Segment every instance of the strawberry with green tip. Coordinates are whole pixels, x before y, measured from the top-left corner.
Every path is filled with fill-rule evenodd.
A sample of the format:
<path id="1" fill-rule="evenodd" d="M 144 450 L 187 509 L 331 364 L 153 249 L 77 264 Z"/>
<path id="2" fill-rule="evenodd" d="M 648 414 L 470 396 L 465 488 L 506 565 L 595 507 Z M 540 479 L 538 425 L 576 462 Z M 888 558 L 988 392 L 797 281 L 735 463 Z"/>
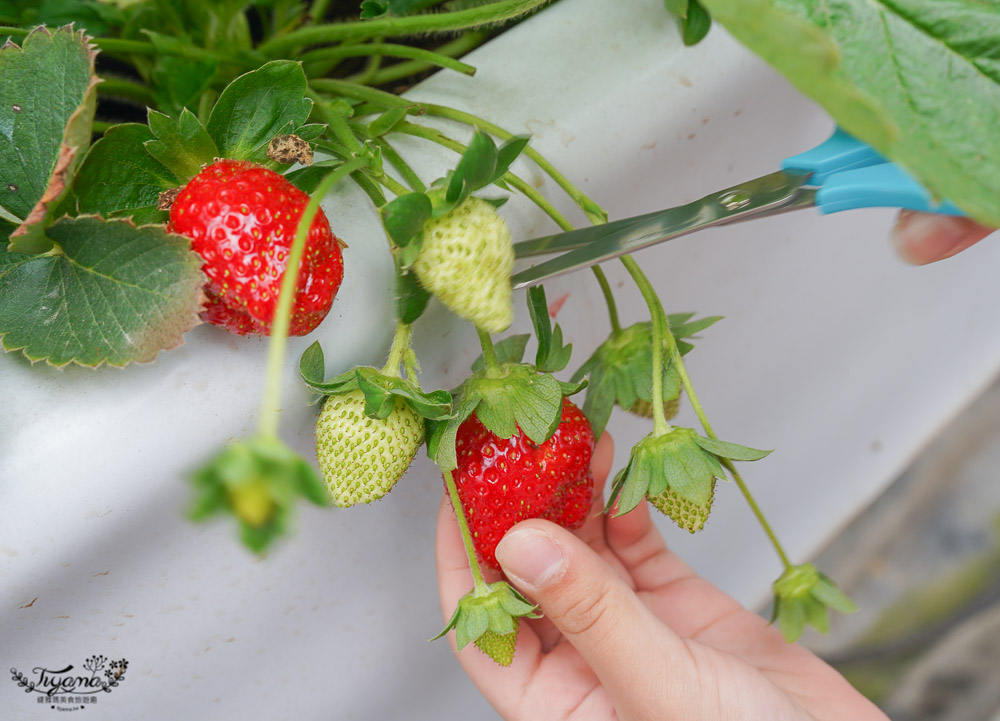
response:
<path id="1" fill-rule="evenodd" d="M 292 242 L 309 196 L 280 175 L 264 167 L 245 161 L 219 160 L 206 167 L 182 188 L 170 207 L 168 230 L 191 238 L 193 250 L 202 257 L 204 271 L 208 278 L 205 288 L 206 302 L 201 318 L 237 334 L 269 334 Z M 343 261 L 340 242 L 332 233 L 326 216 L 320 209 L 310 227 L 295 289 L 290 335 L 305 335 L 315 329 L 328 313 L 343 279 Z"/>
<path id="2" fill-rule="evenodd" d="M 365 412 L 365 397 L 360 389 L 327 397 L 317 422 L 315 434 L 318 465 L 334 504 L 343 507 L 375 501 L 388 493 L 410 465 L 424 439 L 424 422 L 422 417 L 398 396 L 390 413 L 383 419 L 368 417 Z"/>
<path id="3" fill-rule="evenodd" d="M 413 268 L 422 286 L 453 312 L 489 333 L 498 333 L 509 327 L 513 319 L 512 291 L 509 280 L 514 260 L 513 242 L 506 224 L 493 205 L 480 198 L 470 197 L 447 213 L 424 223 L 422 246 Z"/>

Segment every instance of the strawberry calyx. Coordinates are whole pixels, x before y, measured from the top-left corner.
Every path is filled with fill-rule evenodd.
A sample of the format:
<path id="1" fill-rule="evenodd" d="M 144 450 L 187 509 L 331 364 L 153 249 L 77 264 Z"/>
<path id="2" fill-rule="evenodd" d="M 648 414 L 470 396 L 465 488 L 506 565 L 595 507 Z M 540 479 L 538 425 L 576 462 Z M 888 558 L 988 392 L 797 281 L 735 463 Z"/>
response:
<path id="1" fill-rule="evenodd" d="M 498 581 L 487 585 L 481 582 L 471 591 L 460 599 L 454 613 L 442 631 L 431 640 L 439 639 L 454 628 L 456 635 L 456 644 L 459 651 L 471 642 L 501 666 L 509 666 L 513 658 L 520 618 L 539 618 L 536 607 L 505 581 Z"/>
<path id="2" fill-rule="evenodd" d="M 649 434 L 633 447 L 628 463 L 615 477 L 605 511 L 615 510 L 615 515 L 621 515 L 632 510 L 645 498 L 649 498 L 660 510 L 677 508 L 676 520 L 693 532 L 702 527 L 711 507 L 716 480 L 726 480 L 723 459 L 749 461 L 765 458 L 770 452 L 705 437 L 690 428 L 675 427 L 664 435 Z M 663 497 L 668 492 L 675 495 Z"/>
<path id="3" fill-rule="evenodd" d="M 308 347 L 301 357 L 299 367 L 301 378 L 309 388 L 318 394 L 317 401 L 324 397 L 349 394 L 359 390 L 363 393 L 365 401 L 365 414 L 372 419 L 384 419 L 396 408 L 397 398 L 423 418 L 432 421 L 446 421 L 452 418 L 452 395 L 446 390 L 424 391 L 415 377 L 416 365 L 409 347 L 397 354 L 390 351 L 390 360 L 386 367 L 380 370 L 373 367 L 363 366 L 354 367 L 330 379 L 324 380 L 325 362 L 321 344 L 317 341 Z M 397 368 L 391 368 L 394 355 L 408 367 L 408 374 L 406 378 L 400 376 Z"/>
<path id="4" fill-rule="evenodd" d="M 259 554 L 275 539 L 287 532 L 292 519 L 295 499 L 302 497 L 319 506 L 328 505 L 326 490 L 316 471 L 298 454 L 277 438 L 258 436 L 248 440 L 237 440 L 230 443 L 212 459 L 192 475 L 191 482 L 196 495 L 187 515 L 193 520 L 199 521 L 220 513 L 229 512 L 237 518 L 243 543 Z"/>
<path id="5" fill-rule="evenodd" d="M 777 624 L 788 642 L 793 642 L 800 637 L 807 624 L 826 634 L 829 628 L 829 609 L 844 613 L 853 613 L 858 609 L 848 596 L 827 576 L 817 570 L 812 563 L 789 566 L 773 584 L 774 595 L 771 622 Z"/>
<path id="6" fill-rule="evenodd" d="M 646 321 L 634 324 L 611 334 L 577 370 L 571 378 L 575 381 L 589 379 L 589 385 L 582 409 L 590 421 L 597 436 L 604 430 L 615 406 L 644 417 L 652 418 L 652 322 Z M 717 322 L 722 317 L 715 316 L 692 320 L 694 313 L 681 313 L 668 315 L 668 324 L 682 356 L 695 347 L 686 340 Z M 681 379 L 675 364 L 668 359 L 662 363 L 662 391 L 665 415 L 668 420 L 677 414 L 681 389 Z"/>
<path id="7" fill-rule="evenodd" d="M 402 322 L 412 324 L 423 312 L 431 294 L 437 295 L 449 309 L 490 332 L 499 332 L 508 326 L 511 320 L 509 278 L 514 252 L 505 224 L 489 207 L 499 208 L 507 199 L 473 197 L 472 193 L 492 184 L 508 189 L 503 179 L 510 167 L 527 145 L 528 137 L 516 135 L 498 148 L 490 135 L 477 131 L 454 169 L 432 183 L 426 191 L 401 194 L 379 209 L 385 231 L 391 243 L 397 270 L 397 317 Z M 488 252 L 469 255 L 476 264 L 488 263 L 489 268 L 461 266 L 462 248 L 471 245 L 480 246 Z M 482 282 L 498 285 L 489 292 L 472 293 L 479 284 L 465 276 L 471 273 L 481 275 Z M 436 238 L 428 253 L 423 253 L 427 238 Z"/>

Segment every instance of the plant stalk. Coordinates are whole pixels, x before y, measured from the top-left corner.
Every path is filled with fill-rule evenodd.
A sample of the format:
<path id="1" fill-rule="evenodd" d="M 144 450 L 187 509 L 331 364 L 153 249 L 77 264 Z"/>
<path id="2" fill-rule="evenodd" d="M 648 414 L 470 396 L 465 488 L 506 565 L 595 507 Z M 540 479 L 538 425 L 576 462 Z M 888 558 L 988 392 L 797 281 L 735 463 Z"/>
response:
<path id="1" fill-rule="evenodd" d="M 462 503 L 459 496 L 452 472 L 443 470 L 443 475 L 447 489 L 458 524 L 474 581 L 474 590 L 477 595 L 487 595 L 488 587 L 483 578 L 481 568 L 476 553 Z"/>
<path id="2" fill-rule="evenodd" d="M 363 158 L 355 158 L 329 173 L 320 183 L 308 202 L 298 223 L 295 236 L 290 249 L 285 272 L 283 276 L 273 320 L 267 358 L 266 385 L 258 423 L 258 434 L 263 437 L 276 437 L 279 417 L 282 372 L 300 263 L 304 253 L 306 241 L 312 222 L 319 210 L 321 201 L 337 183 L 352 172 L 366 166 L 367 160 Z"/>
<path id="3" fill-rule="evenodd" d="M 399 17 L 387 17 L 361 21 L 318 25 L 305 27 L 283 36 L 266 41 L 259 46 L 260 51 L 272 57 L 288 55 L 294 48 L 324 43 L 331 43 L 381 37 L 391 37 L 436 32 L 450 32 L 483 26 L 517 18 L 543 6 L 551 0 L 502 0 L 485 5 L 452 12 L 429 13 Z"/>
<path id="4" fill-rule="evenodd" d="M 381 371 L 381 375 L 397 378 L 401 377 L 399 369 L 406 351 L 410 346 L 412 326 L 408 324 L 397 322 L 395 334 L 388 359 Z"/>
<path id="5" fill-rule="evenodd" d="M 664 329 L 665 316 L 655 290 L 635 260 L 627 254 L 620 259 L 638 287 L 649 309 L 651 316 L 652 340 L 652 403 L 654 427 L 654 435 L 661 436 L 673 430 L 666 419 L 663 407 L 663 392 L 662 388 L 664 331 L 673 340 L 669 329 Z"/>

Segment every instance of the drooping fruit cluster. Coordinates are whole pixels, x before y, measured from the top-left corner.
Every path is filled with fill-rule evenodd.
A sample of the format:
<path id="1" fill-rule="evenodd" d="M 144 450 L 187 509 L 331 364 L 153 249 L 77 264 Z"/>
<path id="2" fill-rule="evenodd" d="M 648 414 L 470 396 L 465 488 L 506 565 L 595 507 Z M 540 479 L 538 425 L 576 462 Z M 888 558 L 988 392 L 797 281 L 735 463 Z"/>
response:
<path id="1" fill-rule="evenodd" d="M 529 518 L 542 518 L 572 529 L 582 525 L 590 510 L 593 493 L 593 478 L 589 468 L 595 440 L 589 423 L 581 411 L 567 399 L 563 399 L 561 420 L 554 434 L 538 446 L 520 431 L 506 440 L 491 432 L 473 415 L 460 426 L 456 439 L 457 465 L 453 475 L 477 552 L 487 565 L 499 569 L 495 556 L 496 546 L 504 534 L 516 523 Z"/>
<path id="2" fill-rule="evenodd" d="M 208 278 L 205 288 L 206 299 L 202 319 L 238 334 L 269 334 L 281 285 L 298 222 L 310 197 L 279 174 L 247 161 L 219 160 L 201 170 L 180 192 L 171 207 L 168 230 L 191 238 L 192 249 L 203 258 L 203 269 Z M 310 227 L 296 285 L 289 335 L 304 335 L 314 330 L 329 312 L 343 277 L 343 261 L 340 241 L 332 234 L 326 215 L 320 209 Z"/>

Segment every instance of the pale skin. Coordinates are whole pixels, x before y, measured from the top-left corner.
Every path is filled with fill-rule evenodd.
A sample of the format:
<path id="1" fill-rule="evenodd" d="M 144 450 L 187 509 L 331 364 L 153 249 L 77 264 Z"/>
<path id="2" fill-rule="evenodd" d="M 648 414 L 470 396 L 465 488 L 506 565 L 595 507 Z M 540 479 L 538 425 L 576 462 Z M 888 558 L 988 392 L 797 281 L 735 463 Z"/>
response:
<path id="1" fill-rule="evenodd" d="M 798 721 L 886 721 L 887 717 L 832 668 L 798 644 L 788 644 L 777 629 L 699 576 L 664 544 L 645 503 L 620 518 L 599 513 L 603 501 L 597 500 L 587 524 L 574 533 L 539 518 L 518 523 L 503 539 L 495 552 L 508 580 L 538 606 L 543 619 L 522 620 L 513 665 L 501 668 L 471 644 L 456 655 L 465 672 L 506 721 L 691 721 Z M 920 265 L 950 257 L 993 232 L 968 220 L 904 213 L 896 233 L 896 247 L 905 261 Z M 472 588 L 472 578 L 454 514 L 446 496 L 440 508 L 436 547 L 439 587 L 444 618 L 450 618 L 460 597 Z M 605 433 L 594 451 L 595 499 L 603 499 L 603 487 L 614 456 L 611 438 Z M 448 637 L 454 649 L 454 631 Z"/>

